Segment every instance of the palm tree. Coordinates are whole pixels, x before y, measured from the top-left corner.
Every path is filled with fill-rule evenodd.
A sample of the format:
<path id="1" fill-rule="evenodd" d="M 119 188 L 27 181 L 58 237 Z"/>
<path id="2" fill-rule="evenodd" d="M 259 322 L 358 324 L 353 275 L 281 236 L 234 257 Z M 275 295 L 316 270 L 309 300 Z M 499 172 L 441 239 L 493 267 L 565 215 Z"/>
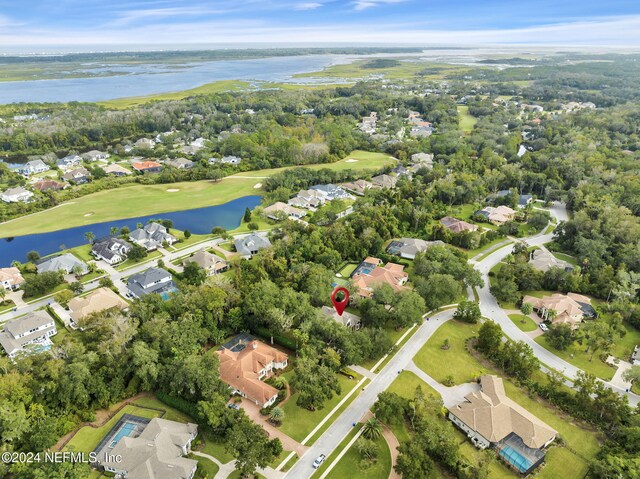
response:
<path id="1" fill-rule="evenodd" d="M 119 229 L 119 228 L 115 226 L 110 228 L 110 235 L 114 237 L 118 235 Z"/>
<path id="2" fill-rule="evenodd" d="M 273 379 L 273 384 L 276 389 L 281 390 L 285 390 L 287 387 L 288 383 L 287 379 L 283 376 L 279 376 Z"/>
<path id="3" fill-rule="evenodd" d="M 379 438 L 381 434 L 382 430 L 381 423 L 375 418 L 371 418 L 365 423 L 362 429 L 362 435 L 366 438 L 372 440 Z"/>
<path id="4" fill-rule="evenodd" d="M 524 324 L 526 321 L 526 317 L 530 315 L 533 310 L 533 305 L 530 303 L 524 302 L 521 306 L 520 310 L 523 315 L 523 318 L 521 322 Z"/>
<path id="5" fill-rule="evenodd" d="M 272 423 L 280 425 L 284 419 L 285 415 L 285 414 L 282 408 L 276 406 L 270 411 L 269 418 Z"/>
<path id="6" fill-rule="evenodd" d="M 0 303 L 3 303 L 5 299 L 7 293 L 6 292 L 5 288 L 0 286 Z"/>
<path id="7" fill-rule="evenodd" d="M 93 242 L 95 238 L 95 234 L 93 232 L 89 231 L 84 234 L 85 239 L 90 243 L 94 243 Z"/>

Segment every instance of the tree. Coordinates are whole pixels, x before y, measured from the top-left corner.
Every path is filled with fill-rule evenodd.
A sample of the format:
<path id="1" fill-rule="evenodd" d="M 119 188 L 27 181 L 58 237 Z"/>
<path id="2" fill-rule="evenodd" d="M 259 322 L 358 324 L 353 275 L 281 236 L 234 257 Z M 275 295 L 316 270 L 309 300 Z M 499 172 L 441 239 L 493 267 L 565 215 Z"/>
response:
<path id="1" fill-rule="evenodd" d="M 271 422 L 277 425 L 280 425 L 284 419 L 285 415 L 285 413 L 283 409 L 277 406 L 272 408 L 269 414 L 269 418 Z"/>
<path id="2" fill-rule="evenodd" d="M 40 254 L 36 251 L 29 251 L 26 256 L 28 261 L 34 263 L 39 259 L 40 259 Z"/>
<path id="3" fill-rule="evenodd" d="M 468 323 L 476 324 L 481 318 L 481 314 L 479 306 L 477 302 L 473 301 L 464 300 L 459 303 L 457 308 L 453 316 L 457 320 L 462 321 Z"/>
<path id="4" fill-rule="evenodd" d="M 112 288 L 114 285 L 113 281 L 112 280 L 109 276 L 105 276 L 101 278 L 100 278 L 98 282 L 99 286 L 102 287 Z"/>
<path id="5" fill-rule="evenodd" d="M 86 231 L 84 235 L 85 238 L 89 244 L 92 244 L 96 237 L 94 233 L 90 231 Z"/>
<path id="6" fill-rule="evenodd" d="M 427 478 L 431 476 L 435 468 L 434 462 L 426 451 L 418 441 L 403 442 L 398 449 L 399 452 L 395 469 L 403 478 Z"/>
<path id="7" fill-rule="evenodd" d="M 495 358 L 500 353 L 500 349 L 502 345 L 502 339 L 503 335 L 501 327 L 496 323 L 490 320 L 484 322 L 480 328 L 478 336 L 477 349 L 488 357 L 491 358 Z"/>
<path id="8" fill-rule="evenodd" d="M 226 229 L 222 227 L 218 226 L 212 228 L 211 233 L 213 235 L 220 236 L 224 236 L 226 233 Z"/>
<path id="9" fill-rule="evenodd" d="M 371 440 L 378 439 L 382 432 L 382 427 L 379 421 L 375 418 L 371 418 L 364 423 L 362 430 L 362 435 L 366 438 Z"/>
<path id="10" fill-rule="evenodd" d="M 522 323 L 524 324 L 526 321 L 526 317 L 528 317 L 533 311 L 533 306 L 532 304 L 527 302 L 523 302 L 520 308 L 520 310 L 523 315 Z"/>
<path id="11" fill-rule="evenodd" d="M 135 244 L 131 246 L 131 248 L 127 255 L 128 259 L 129 259 L 135 262 L 139 262 L 147 256 L 147 250 L 143 247 L 139 245 Z"/>
<path id="12" fill-rule="evenodd" d="M 57 286 L 63 283 L 64 280 L 63 275 L 60 271 L 55 272 L 51 271 L 52 272 L 44 272 L 32 277 L 27 278 L 21 287 L 25 292 L 25 297 L 30 297 L 42 295 L 52 290 Z"/>
<path id="13" fill-rule="evenodd" d="M 303 350 L 301 359 L 299 358 L 292 383 L 298 393 L 297 405 L 312 411 L 323 407 L 325 401 L 331 399 L 334 393 L 340 394 L 341 388 L 334 371 L 314 352 L 310 350 Z"/>
<path id="14" fill-rule="evenodd" d="M 243 221 L 244 223 L 248 223 L 250 222 L 252 217 L 251 210 L 247 207 L 245 210 L 244 216 L 243 217 Z"/>
<path id="15" fill-rule="evenodd" d="M 587 347 L 586 352 L 592 351 L 589 361 L 592 361 L 596 352 L 601 351 L 604 353 L 608 352 L 611 347 L 620 336 L 620 332 L 602 319 L 586 322 L 579 330 L 578 339 L 579 343 L 586 343 Z"/>
<path id="16" fill-rule="evenodd" d="M 279 439 L 269 440 L 268 436 L 262 427 L 252 421 L 245 414 L 239 414 L 227 434 L 227 449 L 233 454 L 236 459 L 236 470 L 239 470 L 241 477 L 245 477 L 256 472 L 257 468 L 263 468 L 268 466 L 270 462 L 282 452 L 282 445 Z"/>
<path id="17" fill-rule="evenodd" d="M 191 237 L 191 233 L 190 230 L 186 229 L 185 228 L 183 235 L 184 233 L 184 238 L 187 239 Z"/>
<path id="18" fill-rule="evenodd" d="M 628 382 L 634 383 L 635 384 L 639 384 L 640 382 L 640 366 L 636 365 L 635 365 L 623 372 L 623 379 Z"/>
<path id="19" fill-rule="evenodd" d="M 248 229 L 252 231 L 255 231 L 259 229 L 259 227 L 258 223 L 254 222 L 249 222 L 247 225 Z"/>
<path id="20" fill-rule="evenodd" d="M 282 376 L 278 376 L 273 379 L 273 384 L 275 388 L 282 391 L 287 389 L 288 383 L 288 382 L 285 376 L 280 375 Z"/>
<path id="21" fill-rule="evenodd" d="M 130 228 L 126 226 L 123 226 L 120 230 L 120 232 L 121 236 L 126 237 L 128 237 L 130 233 Z"/>
<path id="22" fill-rule="evenodd" d="M 492 279 L 490 291 L 499 301 L 508 302 L 514 302 L 518 300 L 519 291 L 517 283 L 513 279 L 501 276 L 499 276 Z"/>
<path id="23" fill-rule="evenodd" d="M 378 458 L 379 448 L 375 441 L 366 438 L 363 433 L 363 437 L 359 438 L 354 445 L 356 451 L 365 461 L 370 463 L 375 461 Z"/>
<path id="24" fill-rule="evenodd" d="M 118 235 L 119 231 L 120 231 L 118 227 L 114 226 L 110 228 L 110 236 L 114 237 Z"/>
<path id="25" fill-rule="evenodd" d="M 384 391 L 378 395 L 378 399 L 374 405 L 373 411 L 377 419 L 388 424 L 401 424 L 408 406 L 408 400 L 395 393 Z"/>
<path id="26" fill-rule="evenodd" d="M 574 341 L 574 334 L 572 328 L 567 324 L 562 323 L 558 324 L 552 325 L 546 335 L 548 340 L 552 347 L 558 350 L 562 351 L 567 349 Z"/>
<path id="27" fill-rule="evenodd" d="M 206 271 L 193 261 L 189 261 L 184 267 L 182 277 L 186 283 L 195 286 L 202 284 L 206 280 L 207 276 Z"/>
<path id="28" fill-rule="evenodd" d="M 84 285 L 78 281 L 69 284 L 69 288 L 75 295 L 82 293 L 84 289 Z"/>
<path id="29" fill-rule="evenodd" d="M 422 320 L 422 316 L 427 310 L 426 304 L 424 300 L 419 294 L 412 290 L 407 290 L 400 293 L 397 298 L 391 314 L 393 320 L 397 327 L 407 327 L 419 322 Z"/>

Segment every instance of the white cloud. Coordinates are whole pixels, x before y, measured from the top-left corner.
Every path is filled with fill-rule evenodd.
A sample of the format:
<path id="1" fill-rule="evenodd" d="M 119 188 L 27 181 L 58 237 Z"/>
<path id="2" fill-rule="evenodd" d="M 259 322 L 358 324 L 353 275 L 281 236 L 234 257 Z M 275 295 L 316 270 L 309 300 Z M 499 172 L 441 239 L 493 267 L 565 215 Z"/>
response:
<path id="1" fill-rule="evenodd" d="M 407 0 L 354 0 L 352 3 L 356 11 L 360 11 L 364 10 L 381 5 L 388 4 L 392 4 L 401 3 Z"/>
<path id="2" fill-rule="evenodd" d="M 308 2 L 306 3 L 302 3 L 294 5 L 293 9 L 299 11 L 304 11 L 313 10 L 322 7 L 323 5 L 322 3 L 314 2 Z"/>

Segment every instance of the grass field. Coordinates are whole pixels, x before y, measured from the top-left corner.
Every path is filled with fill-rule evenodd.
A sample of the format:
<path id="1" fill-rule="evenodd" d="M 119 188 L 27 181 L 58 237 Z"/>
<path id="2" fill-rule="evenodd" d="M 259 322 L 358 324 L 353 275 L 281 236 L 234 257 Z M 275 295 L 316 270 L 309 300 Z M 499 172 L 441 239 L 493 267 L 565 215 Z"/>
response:
<path id="1" fill-rule="evenodd" d="M 4 236 L 18 236 L 59 230 L 63 226 L 69 228 L 102 222 L 209 206 L 219 205 L 244 196 L 261 194 L 261 190 L 254 187 L 261 179 L 293 167 L 279 168 L 240 173 L 225 178 L 219 182 L 207 181 L 187 182 L 153 185 L 127 185 L 119 188 L 97 192 L 63 204 L 55 208 L 15 219 L 2 224 L 2 231 Z M 385 154 L 356 150 L 342 160 L 327 164 L 305 165 L 305 167 L 317 169 L 326 168 L 333 170 L 375 170 L 395 163 L 395 159 Z M 179 190 L 171 192 L 167 190 Z M 347 161 L 351 159 L 358 161 Z"/>
<path id="2" fill-rule="evenodd" d="M 535 338 L 535 341 L 549 351 L 573 365 L 585 371 L 592 373 L 597 377 L 608 381 L 614 376 L 615 369 L 601 361 L 598 357 L 598 353 L 594 356 L 592 361 L 589 361 L 591 353 L 585 353 L 586 346 L 575 343 L 565 350 L 560 351 L 552 347 L 549 343 L 546 335 Z"/>
<path id="3" fill-rule="evenodd" d="M 512 314 L 508 316 L 514 324 L 521 330 L 525 332 L 535 331 L 538 326 L 536 322 L 529 317 L 521 314 Z M 524 323 L 522 322 L 524 318 Z"/>
<path id="4" fill-rule="evenodd" d="M 378 455 L 376 463 L 365 469 L 360 466 L 361 457 L 354 447 L 357 442 L 349 449 L 327 476 L 330 479 L 341 479 L 353 476 L 364 479 L 387 479 L 391 470 L 391 453 L 385 438 L 381 436 L 374 441 L 378 447 Z"/>
<path id="5" fill-rule="evenodd" d="M 355 379 L 351 380 L 343 375 L 338 375 L 338 380 L 341 387 L 341 394 L 333 396 L 332 400 L 326 401 L 323 408 L 312 411 L 299 407 L 296 403 L 298 397 L 297 393 L 292 394 L 291 398 L 282 407 L 285 413 L 285 419 L 280 429 L 284 433 L 299 442 L 303 440 L 331 411 L 356 385 L 361 378 L 359 375 L 355 374 Z M 351 401 L 358 395 L 356 391 L 345 404 Z M 326 422 L 331 423 L 331 419 Z"/>
<path id="6" fill-rule="evenodd" d="M 310 476 L 313 478 L 319 478 L 333 461 L 334 461 L 338 454 L 344 449 L 351 439 L 356 435 L 358 431 L 363 425 L 359 423 L 349 431 L 347 435 L 342 441 L 326 459 L 322 465 Z"/>
<path id="7" fill-rule="evenodd" d="M 370 60 L 354 61 L 348 64 L 334 65 L 317 72 L 302 73 L 294 75 L 294 78 L 332 78 L 355 79 L 364 78 L 373 75 L 382 75 L 388 79 L 409 79 L 419 76 L 428 79 L 440 79 L 445 78 L 448 74 L 468 69 L 468 67 L 445 64 L 441 64 L 422 62 L 414 62 L 400 61 L 399 65 L 386 68 L 362 68 Z"/>
<path id="8" fill-rule="evenodd" d="M 459 121 L 459 126 L 462 131 L 467 133 L 473 130 L 477 122 L 476 118 L 469 114 L 468 110 L 468 106 L 459 105 L 457 106 L 458 112 L 460 118 Z"/>
<path id="9" fill-rule="evenodd" d="M 196 475 L 193 477 L 200 479 L 213 479 L 219 471 L 218 465 L 206 458 L 194 455 L 190 455 L 191 459 L 197 460 L 198 463 Z"/>

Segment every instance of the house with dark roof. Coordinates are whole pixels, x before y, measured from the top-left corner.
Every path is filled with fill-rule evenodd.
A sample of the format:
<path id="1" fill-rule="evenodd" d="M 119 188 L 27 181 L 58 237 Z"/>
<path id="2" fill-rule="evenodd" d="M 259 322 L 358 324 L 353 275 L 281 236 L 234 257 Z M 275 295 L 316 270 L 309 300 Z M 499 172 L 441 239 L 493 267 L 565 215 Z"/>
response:
<path id="1" fill-rule="evenodd" d="M 357 315 L 354 314 L 347 311 L 344 311 L 342 315 L 339 315 L 333 307 L 323 306 L 321 309 L 322 314 L 328 318 L 341 324 L 347 327 L 355 330 L 360 329 L 361 325 L 361 318 Z"/>
<path id="2" fill-rule="evenodd" d="M 398 178 L 384 174 L 371 178 L 371 182 L 375 185 L 382 188 L 395 188 Z"/>
<path id="3" fill-rule="evenodd" d="M 128 434 L 119 437 L 109 444 L 97 451 L 97 463 L 107 471 L 121 478 L 132 479 L 192 479 L 196 473 L 198 461 L 185 457 L 191 450 L 191 444 L 197 434 L 197 425 L 192 423 L 185 424 L 161 418 L 153 418 L 146 425 L 130 422 L 135 425 L 134 431 L 128 431 Z M 137 432 L 139 427 L 144 427 L 141 433 Z"/>
<path id="4" fill-rule="evenodd" d="M 82 162 L 82 158 L 77 155 L 68 155 L 56 161 L 56 165 L 60 168 L 64 170 L 72 168 L 78 165 Z"/>
<path id="5" fill-rule="evenodd" d="M 131 250 L 131 244 L 119 238 L 107 237 L 95 241 L 92 247 L 91 253 L 98 259 L 101 259 L 112 265 L 119 263 L 125 260 L 129 251 Z"/>
<path id="6" fill-rule="evenodd" d="M 177 238 L 169 233 L 166 227 L 156 222 L 152 222 L 141 228 L 138 228 L 130 233 L 129 239 L 133 242 L 143 247 L 148 251 L 153 251 L 160 247 L 165 243 L 171 245 L 177 242 Z"/>
<path id="7" fill-rule="evenodd" d="M 173 292 L 177 289 L 171 274 L 167 271 L 163 269 L 155 267 L 151 267 L 144 271 L 133 275 L 127 280 L 127 287 L 129 295 L 134 298 L 140 298 L 150 294 L 160 294 Z"/>
<path id="8" fill-rule="evenodd" d="M 431 247 L 436 246 L 443 246 L 445 243 L 439 240 L 435 241 L 427 241 L 415 238 L 399 238 L 401 239 L 391 241 L 387 248 L 387 252 L 390 254 L 402 257 L 408 259 L 414 259 L 417 254 L 425 251 Z"/>
<path id="9" fill-rule="evenodd" d="M 259 250 L 272 246 L 268 238 L 252 233 L 240 238 L 236 238 L 234 242 L 235 249 L 243 259 L 250 259 L 253 255 L 257 254 Z"/>
<path id="10" fill-rule="evenodd" d="M 91 173 L 84 167 L 80 167 L 67 172 L 61 177 L 68 181 L 72 181 L 77 184 L 84 184 L 90 181 L 91 177 Z"/>
<path id="11" fill-rule="evenodd" d="M 4 329 L 0 334 L 0 344 L 6 353 L 11 359 L 19 353 L 24 351 L 33 352 L 37 352 L 48 350 L 51 345 L 50 337 L 56 334 L 57 330 L 53 319 L 46 311 L 38 310 L 16 319 L 12 319 L 3 324 Z"/>

